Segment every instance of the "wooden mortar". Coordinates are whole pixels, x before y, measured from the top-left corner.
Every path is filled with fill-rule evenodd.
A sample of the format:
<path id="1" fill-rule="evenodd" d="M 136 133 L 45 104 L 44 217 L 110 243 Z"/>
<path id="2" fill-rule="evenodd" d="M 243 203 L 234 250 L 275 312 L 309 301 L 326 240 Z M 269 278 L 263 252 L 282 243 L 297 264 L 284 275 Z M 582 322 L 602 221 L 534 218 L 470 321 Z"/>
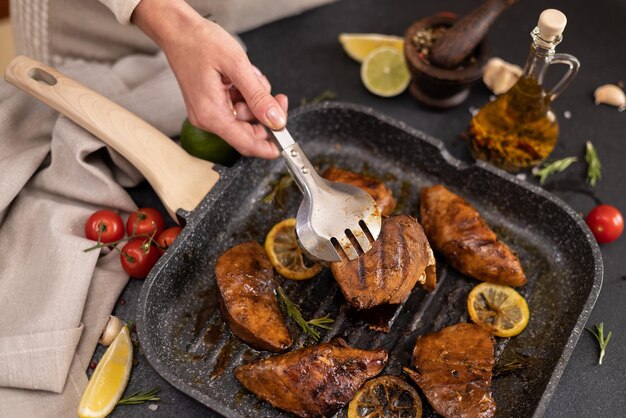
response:
<path id="1" fill-rule="evenodd" d="M 428 28 L 443 26 L 450 27 L 459 19 L 448 15 L 435 15 L 418 20 L 409 27 L 405 33 L 405 44 L 404 49 L 406 60 L 412 76 L 412 80 L 409 88 L 412 95 L 420 102 L 431 107 L 444 109 L 460 105 L 468 97 L 470 86 L 481 77 L 484 68 L 489 57 L 489 49 L 488 42 L 484 39 L 478 44 L 472 53 L 475 59 L 473 63 L 463 68 L 443 68 L 437 67 L 427 62 L 419 56 L 418 52 L 413 42 L 413 38 L 418 31 Z"/>

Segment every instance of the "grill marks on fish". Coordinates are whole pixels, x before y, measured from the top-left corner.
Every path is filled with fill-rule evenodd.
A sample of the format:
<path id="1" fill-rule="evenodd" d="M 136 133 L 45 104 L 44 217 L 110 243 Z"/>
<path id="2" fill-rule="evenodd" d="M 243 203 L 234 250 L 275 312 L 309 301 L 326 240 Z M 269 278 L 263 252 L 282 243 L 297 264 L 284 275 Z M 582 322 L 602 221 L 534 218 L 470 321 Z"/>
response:
<path id="1" fill-rule="evenodd" d="M 241 366 L 235 370 L 235 376 L 245 387 L 259 397 L 276 407 L 303 417 L 330 416 L 340 407 L 348 403 L 365 381 L 379 374 L 387 363 L 388 354 L 384 349 L 364 350 L 350 347 L 344 340 L 337 338 L 330 342 L 311 346 Z"/>
<path id="2" fill-rule="evenodd" d="M 215 268 L 216 281 L 219 291 L 218 298 L 223 318 L 234 334 L 254 348 L 278 352 L 283 351 L 291 346 L 292 340 L 279 308 L 275 293 L 276 284 L 272 266 L 263 247 L 256 242 L 248 242 L 237 245 L 225 252 L 218 258 Z"/>
<path id="3" fill-rule="evenodd" d="M 324 172 L 322 176 L 329 181 L 345 183 L 356 186 L 367 192 L 375 200 L 380 213 L 384 216 L 390 215 L 396 207 L 396 201 L 391 192 L 384 183 L 367 176 L 338 168 L 334 167 L 330 167 Z"/>
<path id="4" fill-rule="evenodd" d="M 403 369 L 421 389 L 436 412 L 446 417 L 465 418 L 492 418 L 496 411 L 496 404 L 491 394 L 492 371 L 494 364 L 494 344 L 493 337 L 489 332 L 474 324 L 460 323 L 418 338 L 413 351 L 412 364 L 415 370 Z"/>
<path id="5" fill-rule="evenodd" d="M 372 249 L 355 260 L 331 263 L 331 270 L 340 287 L 345 298 L 351 305 L 358 309 L 367 309 L 384 304 L 398 304 L 404 302 L 417 282 L 424 284 L 428 277 L 429 281 L 436 280 L 434 273 L 435 260 L 423 230 L 415 219 L 407 215 L 398 215 L 383 219 L 381 232 L 378 239 L 373 243 Z"/>
<path id="6" fill-rule="evenodd" d="M 441 185 L 431 186 L 420 191 L 420 211 L 422 224 L 430 242 L 450 263 L 454 268 L 467 275 L 479 280 L 505 285 L 516 286 L 523 286 L 527 281 L 518 257 L 504 242 L 500 241 L 475 208 L 462 198 Z"/>

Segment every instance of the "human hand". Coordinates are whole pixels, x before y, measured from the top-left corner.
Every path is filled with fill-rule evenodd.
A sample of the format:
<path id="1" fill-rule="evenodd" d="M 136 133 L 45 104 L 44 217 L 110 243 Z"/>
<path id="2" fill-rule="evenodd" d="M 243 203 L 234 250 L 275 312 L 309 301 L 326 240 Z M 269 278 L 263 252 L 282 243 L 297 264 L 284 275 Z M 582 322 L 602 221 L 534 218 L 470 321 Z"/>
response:
<path id="1" fill-rule="evenodd" d="M 272 97 L 270 83 L 257 68 L 252 65 L 243 49 L 235 39 L 218 25 L 203 18 L 183 1 L 159 0 L 142 0 L 133 12 L 133 22 L 160 45 L 164 51 L 180 86 L 185 102 L 190 122 L 195 126 L 218 135 L 244 155 L 265 158 L 276 158 L 279 154 L 264 125 L 277 130 L 285 126 L 288 98 L 281 94 Z"/>

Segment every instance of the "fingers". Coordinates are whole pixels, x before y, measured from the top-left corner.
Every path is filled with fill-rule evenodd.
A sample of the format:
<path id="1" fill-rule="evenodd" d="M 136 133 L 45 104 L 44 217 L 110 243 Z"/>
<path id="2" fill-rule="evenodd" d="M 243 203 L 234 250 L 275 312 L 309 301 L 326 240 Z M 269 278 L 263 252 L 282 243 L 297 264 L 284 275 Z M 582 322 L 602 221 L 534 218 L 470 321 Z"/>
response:
<path id="1" fill-rule="evenodd" d="M 243 121 L 252 122 L 256 121 L 256 117 L 248 106 L 244 101 L 234 102 L 234 107 L 236 112 L 236 116 L 237 120 Z M 275 96 L 275 100 L 280 104 L 282 110 L 287 114 L 288 108 L 288 98 L 284 95 L 280 94 Z"/>
<path id="2" fill-rule="evenodd" d="M 228 75 L 243 97 L 254 116 L 263 124 L 273 129 L 281 129 L 286 124 L 286 115 L 282 107 L 270 94 L 268 89 L 269 83 L 259 71 L 247 61 L 247 63 L 238 65 Z"/>
<path id="3" fill-rule="evenodd" d="M 226 126 L 216 128 L 215 133 L 221 137 L 232 146 L 241 154 L 245 156 L 253 156 L 268 159 L 273 159 L 278 157 L 279 153 L 277 148 L 272 141 L 266 128 L 260 124 L 251 124 L 248 122 L 234 120 Z"/>

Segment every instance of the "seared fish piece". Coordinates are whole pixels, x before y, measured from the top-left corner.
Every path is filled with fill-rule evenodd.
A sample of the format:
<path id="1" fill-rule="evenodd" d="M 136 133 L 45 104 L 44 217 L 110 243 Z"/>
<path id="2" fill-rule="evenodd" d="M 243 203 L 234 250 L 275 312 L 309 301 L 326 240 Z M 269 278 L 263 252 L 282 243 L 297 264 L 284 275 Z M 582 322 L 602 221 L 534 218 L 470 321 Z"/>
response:
<path id="1" fill-rule="evenodd" d="M 420 191 L 420 206 L 421 222 L 428 238 L 433 247 L 443 255 L 455 269 L 469 276 L 483 281 L 512 286 L 523 286 L 527 281 L 523 269 L 517 256 L 506 244 L 499 240 L 474 207 L 465 200 L 441 185 L 424 188 Z"/>
<path id="2" fill-rule="evenodd" d="M 324 178 L 330 181 L 350 184 L 359 187 L 368 193 L 376 202 L 378 209 L 384 217 L 392 213 L 396 206 L 396 202 L 390 190 L 385 185 L 385 184 L 370 177 L 334 167 L 330 167 L 323 174 Z"/>
<path id="3" fill-rule="evenodd" d="M 445 417 L 464 418 L 485 418 L 494 417 L 497 405 L 491 395 L 492 370 L 494 365 L 493 338 L 489 332 L 474 324 L 460 323 L 425 336 L 418 337 L 413 353 L 412 364 L 416 370 L 404 369 L 421 389 L 436 412 Z"/>
<path id="4" fill-rule="evenodd" d="M 291 346 L 292 340 L 279 308 L 275 293 L 276 284 L 274 278 L 273 268 L 263 247 L 256 242 L 247 242 L 238 245 L 223 253 L 218 259 L 215 268 L 216 280 L 219 291 L 218 297 L 223 318 L 235 335 L 256 349 L 277 352 L 283 351 Z"/>
<path id="5" fill-rule="evenodd" d="M 238 367 L 234 374 L 241 384 L 260 398 L 276 407 L 303 417 L 330 416 L 340 407 L 349 402 L 364 382 L 380 373 L 386 364 L 388 355 L 384 349 L 365 350 L 349 347 L 344 340 L 337 338 L 330 342 L 307 347 Z"/>
<path id="6" fill-rule="evenodd" d="M 381 232 L 378 238 L 373 244 L 372 249 L 355 260 L 331 263 L 331 270 L 343 293 L 346 300 L 357 309 L 367 309 L 383 304 L 398 304 L 404 302 L 417 282 L 423 285 L 427 283 L 430 291 L 434 286 L 436 281 L 435 266 L 435 258 L 422 228 L 415 219 L 407 215 L 397 215 L 387 218 L 383 218 Z"/>

